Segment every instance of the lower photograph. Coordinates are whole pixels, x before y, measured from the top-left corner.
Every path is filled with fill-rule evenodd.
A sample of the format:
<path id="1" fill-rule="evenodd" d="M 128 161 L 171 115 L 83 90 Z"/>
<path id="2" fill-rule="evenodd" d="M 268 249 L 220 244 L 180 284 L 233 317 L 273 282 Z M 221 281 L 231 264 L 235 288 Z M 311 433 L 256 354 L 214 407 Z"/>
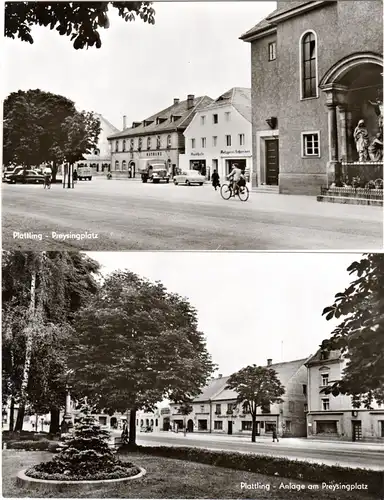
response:
<path id="1" fill-rule="evenodd" d="M 3 498 L 288 499 L 345 500 L 384 499 L 384 254 L 338 253 L 187 253 L 70 252 L 56 251 L 34 252 L 2 251 L 2 494 Z"/>

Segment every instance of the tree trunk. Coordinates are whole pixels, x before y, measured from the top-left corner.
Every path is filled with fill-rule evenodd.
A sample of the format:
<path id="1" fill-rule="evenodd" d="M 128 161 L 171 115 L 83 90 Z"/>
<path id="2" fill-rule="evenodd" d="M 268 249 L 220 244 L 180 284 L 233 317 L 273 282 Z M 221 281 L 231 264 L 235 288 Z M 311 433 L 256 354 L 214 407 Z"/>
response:
<path id="1" fill-rule="evenodd" d="M 16 422 L 15 428 L 15 432 L 20 432 L 23 430 L 23 426 L 25 411 L 25 407 L 24 403 L 19 403 L 19 405 Z"/>
<path id="2" fill-rule="evenodd" d="M 11 433 L 14 429 L 14 424 L 15 426 L 14 419 L 14 413 L 15 407 L 14 409 L 15 403 L 14 399 L 15 398 L 11 397 L 10 408 L 10 413 L 9 426 L 9 430 Z"/>
<path id="3" fill-rule="evenodd" d="M 129 423 L 129 445 L 132 446 L 136 446 L 136 408 L 130 410 Z"/>
<path id="4" fill-rule="evenodd" d="M 52 182 L 54 183 L 56 180 L 57 173 L 58 167 L 57 163 L 54 161 L 52 164 Z"/>
<path id="5" fill-rule="evenodd" d="M 54 434 L 59 434 L 60 432 L 60 414 L 59 409 L 55 407 L 51 407 L 50 414 L 50 424 L 49 433 Z"/>
<path id="6" fill-rule="evenodd" d="M 68 164 L 68 182 L 67 187 L 70 188 L 71 188 L 71 170 L 72 165 L 70 164 Z"/>
<path id="7" fill-rule="evenodd" d="M 253 416 L 252 414 L 252 436 L 251 440 L 252 442 L 256 442 L 256 432 L 257 428 L 256 423 L 256 412 Z"/>

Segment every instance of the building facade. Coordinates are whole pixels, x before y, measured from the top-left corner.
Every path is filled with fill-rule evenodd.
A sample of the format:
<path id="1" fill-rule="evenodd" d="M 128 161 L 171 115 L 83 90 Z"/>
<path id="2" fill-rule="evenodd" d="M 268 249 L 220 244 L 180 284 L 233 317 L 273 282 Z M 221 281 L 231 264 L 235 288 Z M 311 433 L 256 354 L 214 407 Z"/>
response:
<path id="1" fill-rule="evenodd" d="M 99 119 L 101 128 L 97 145 L 95 149 L 91 153 L 83 155 L 84 159 L 76 163 L 76 167 L 83 166 L 92 167 L 95 173 L 111 171 L 111 146 L 107 138 L 112 134 L 118 133 L 120 131 L 99 113 L 94 115 Z"/>
<path id="2" fill-rule="evenodd" d="M 188 432 L 201 432 L 223 434 L 251 434 L 252 426 L 251 415 L 243 410 L 242 405 L 238 405 L 236 392 L 225 388 L 229 377 L 219 376 L 208 384 L 199 396 L 192 403 L 193 411 L 187 416 L 180 415 L 178 411 L 179 405 L 171 404 L 171 423 L 174 429 L 182 429 L 185 424 Z M 272 360 L 268 360 L 268 366 L 275 370 L 281 383 L 286 388 L 282 404 L 274 404 L 267 408 L 262 408 L 257 416 L 257 435 L 272 435 L 272 431 L 275 426 L 281 436 L 306 436 L 306 428 L 305 413 L 307 401 L 307 370 L 305 366 L 306 358 L 289 362 L 272 364 Z"/>
<path id="3" fill-rule="evenodd" d="M 185 142 L 185 154 L 180 161 L 180 167 L 186 169 L 195 169 L 209 178 L 212 172 L 216 170 L 222 179 L 230 173 L 233 164 L 237 163 L 250 179 L 252 170 L 252 134 L 251 89 L 243 88 L 232 88 L 206 107 L 197 111 L 190 124 L 184 132 Z"/>
<path id="4" fill-rule="evenodd" d="M 253 152 L 254 164 L 253 185 L 269 184 L 279 186 L 279 192 L 314 195 L 320 194 L 320 187 L 330 186 L 343 174 L 346 181 L 356 162 L 364 162 L 368 170 L 379 164 L 376 175 L 382 174 L 382 148 L 380 161 L 367 154 L 364 158 L 359 157 L 354 135 L 359 120 L 364 120 L 368 135 L 366 149 L 382 131 L 383 15 L 382 0 L 366 1 L 319 0 L 297 1 L 278 0 L 276 10 L 241 37 L 243 41 L 251 43 Z"/>
<path id="5" fill-rule="evenodd" d="M 315 438 L 360 441 L 366 440 L 371 441 L 384 441 L 384 408 L 376 403 L 372 405 L 374 409 L 358 408 L 352 408 L 351 396 L 343 395 L 334 396 L 324 392 L 327 386 L 341 379 L 346 362 L 339 351 L 328 352 L 319 350 L 315 355 L 310 358 L 306 364 L 308 371 L 308 402 L 307 425 L 308 437 Z"/>
<path id="6" fill-rule="evenodd" d="M 130 128 L 124 127 L 124 131 L 108 136 L 111 149 L 111 171 L 133 176 L 137 175 L 139 167 L 145 160 L 154 159 L 166 165 L 169 172 L 174 175 L 179 167 L 179 155 L 185 152 L 184 132 L 191 121 L 196 111 L 212 102 L 212 99 L 206 96 L 198 97 L 190 94 L 184 102 L 175 97 L 173 104 L 165 109 L 140 122 L 133 122 Z"/>

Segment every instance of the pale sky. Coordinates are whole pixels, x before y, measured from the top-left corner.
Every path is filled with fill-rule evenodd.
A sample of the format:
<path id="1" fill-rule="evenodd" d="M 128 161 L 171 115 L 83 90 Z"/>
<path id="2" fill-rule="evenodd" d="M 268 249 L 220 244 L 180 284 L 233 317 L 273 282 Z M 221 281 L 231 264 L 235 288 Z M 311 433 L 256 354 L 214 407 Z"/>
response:
<path id="1" fill-rule="evenodd" d="M 54 30 L 37 26 L 32 29 L 34 44 L 8 39 L 3 42 L 4 98 L 11 92 L 36 88 L 65 96 L 75 102 L 77 109 L 101 113 L 118 128 L 122 129 L 122 116 L 126 114 L 128 126 L 134 121 L 139 121 L 173 104 L 173 98 L 186 99 L 187 94 L 206 95 L 216 98 L 231 87 L 251 87 L 251 75 L 250 44 L 239 40 L 240 36 L 275 9 L 275 2 L 172 2 L 154 2 L 156 25 L 149 25 L 139 20 L 129 23 L 118 17 L 115 9 L 110 8 L 110 29 L 101 29 L 102 47 L 79 50 L 75 50 L 69 37 L 61 36 Z"/>
<path id="2" fill-rule="evenodd" d="M 360 260 L 361 254 L 332 253 L 183 253 L 87 252 L 88 255 L 102 264 L 102 273 L 106 274 L 118 269 L 127 269 L 152 281 L 161 281 L 168 290 L 187 298 L 198 311 L 199 329 L 205 334 L 208 349 L 219 368 L 216 373 L 228 375 L 250 364 L 265 365 L 268 358 L 272 358 L 273 362 L 287 361 L 304 358 L 315 353 L 322 340 L 330 336 L 332 325 L 321 316 L 323 308 L 333 303 L 334 295 L 349 286 L 351 279 L 346 269 L 355 260 Z"/>

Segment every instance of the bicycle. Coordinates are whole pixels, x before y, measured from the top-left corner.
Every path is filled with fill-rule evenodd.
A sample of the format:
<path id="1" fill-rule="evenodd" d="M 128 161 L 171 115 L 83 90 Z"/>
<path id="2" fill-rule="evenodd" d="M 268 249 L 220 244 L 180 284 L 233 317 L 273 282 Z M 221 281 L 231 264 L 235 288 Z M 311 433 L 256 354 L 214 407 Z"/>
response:
<path id="1" fill-rule="evenodd" d="M 220 189 L 220 193 L 222 197 L 224 200 L 228 200 L 233 196 L 237 195 L 241 201 L 247 201 L 249 197 L 249 190 L 247 186 L 237 186 L 236 193 L 233 193 L 233 190 L 232 183 L 228 183 L 230 184 L 223 184 Z"/>
<path id="2" fill-rule="evenodd" d="M 45 176 L 44 181 L 44 189 L 50 189 L 51 187 L 51 180 L 50 176 Z"/>

